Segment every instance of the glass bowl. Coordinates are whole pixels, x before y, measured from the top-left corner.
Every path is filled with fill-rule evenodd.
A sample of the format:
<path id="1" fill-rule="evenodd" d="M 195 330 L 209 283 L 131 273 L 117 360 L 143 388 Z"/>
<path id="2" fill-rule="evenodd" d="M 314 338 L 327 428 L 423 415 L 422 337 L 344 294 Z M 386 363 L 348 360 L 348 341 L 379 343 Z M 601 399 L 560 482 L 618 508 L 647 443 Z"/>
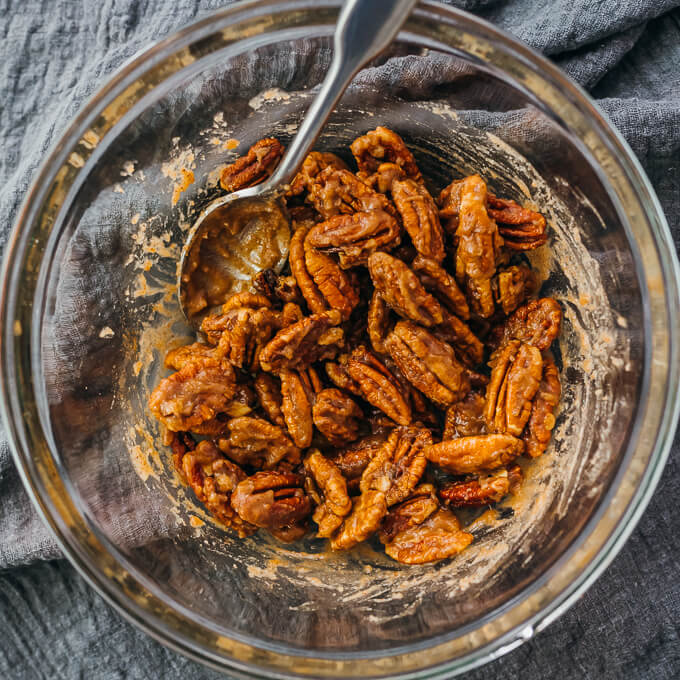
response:
<path id="1" fill-rule="evenodd" d="M 666 224 L 656 198 L 628 147 L 584 93 L 547 61 L 479 19 L 436 4 L 420 3 L 387 54 L 360 72 L 330 120 L 317 146 L 346 153 L 348 141 L 379 124 L 394 128 L 412 148 L 434 191 L 461 174 L 480 171 L 497 194 L 541 205 L 551 225 L 550 254 L 534 253 L 531 260 L 543 277 L 543 292 L 560 298 L 566 317 L 558 354 L 565 388 L 553 442 L 545 456 L 527 465 L 524 489 L 500 508 L 468 518 L 476 541 L 456 559 L 424 567 L 402 567 L 371 547 L 331 557 L 317 540 L 281 547 L 261 536 L 239 541 L 210 519 L 178 480 L 145 401 L 162 372 L 161 354 L 185 334 L 174 291 L 178 247 L 197 212 L 217 193 L 218 169 L 262 135 L 289 140 L 328 66 L 338 3 L 308 1 L 239 3 L 164 39 L 126 64 L 83 109 L 46 160 L 24 204 L 7 249 L 2 288 L 2 408 L 16 461 L 30 495 L 70 560 L 99 592 L 129 619 L 161 641 L 201 661 L 243 677 L 447 677 L 507 652 L 553 621 L 594 581 L 620 548 L 646 506 L 664 466 L 678 411 L 678 269 Z"/>

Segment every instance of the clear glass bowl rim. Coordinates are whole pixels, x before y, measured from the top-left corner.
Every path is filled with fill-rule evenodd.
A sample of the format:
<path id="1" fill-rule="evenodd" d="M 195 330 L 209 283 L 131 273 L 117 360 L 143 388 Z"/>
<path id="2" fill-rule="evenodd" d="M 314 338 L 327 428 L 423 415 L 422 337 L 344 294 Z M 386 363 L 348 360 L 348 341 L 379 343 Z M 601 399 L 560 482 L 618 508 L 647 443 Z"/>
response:
<path id="1" fill-rule="evenodd" d="M 223 43 L 246 39 L 229 29 L 249 20 L 266 33 L 261 20 L 270 13 L 304 23 L 304 17 L 332 24 L 340 0 L 248 0 L 220 10 L 140 52 L 121 67 L 85 105 L 46 158 L 20 210 L 5 251 L 0 294 L 0 384 L 3 416 L 14 460 L 31 499 L 67 557 L 92 586 L 126 618 L 163 643 L 199 661 L 242 677 L 348 677 L 353 676 L 452 677 L 510 651 L 560 616 L 594 582 L 618 552 L 638 522 L 656 486 L 670 450 L 679 410 L 680 273 L 669 229 L 656 196 L 630 148 L 584 91 L 542 56 L 487 23 L 463 11 L 421 0 L 403 31 L 423 45 L 462 51 L 482 62 L 501 63 L 507 74 L 553 111 L 559 110 L 563 124 L 578 136 L 604 177 L 637 249 L 644 283 L 655 277 L 662 282 L 662 291 L 647 299 L 645 395 L 637 416 L 636 435 L 610 491 L 573 546 L 542 576 L 523 593 L 465 634 L 385 655 L 351 654 L 304 656 L 219 635 L 186 618 L 168 602 L 156 595 L 142 577 L 126 567 L 125 559 L 80 514 L 59 471 L 59 459 L 41 425 L 32 372 L 39 358 L 32 292 L 36 286 L 35 272 L 27 264 L 41 262 L 38 244 L 44 244 L 56 219 L 55 210 L 67 205 L 79 173 L 88 171 L 88 146 L 82 139 L 87 130 L 111 131 L 148 93 L 133 87 L 143 81 L 152 89 L 162 83 L 143 79 L 200 42 L 221 32 Z M 618 498 L 623 508 L 613 522 L 603 511 Z M 178 58 L 169 67 L 172 76 L 188 66 Z M 67 163 L 77 151 L 84 163 Z M 470 637 L 483 637 L 488 637 L 477 647 Z"/>

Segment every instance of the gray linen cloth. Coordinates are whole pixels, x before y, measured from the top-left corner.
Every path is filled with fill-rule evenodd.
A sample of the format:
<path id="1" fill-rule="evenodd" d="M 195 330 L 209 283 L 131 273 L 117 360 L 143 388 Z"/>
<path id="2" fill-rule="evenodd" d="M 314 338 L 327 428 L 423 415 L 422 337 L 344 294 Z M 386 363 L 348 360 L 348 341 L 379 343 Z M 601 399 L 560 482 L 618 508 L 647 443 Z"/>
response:
<path id="1" fill-rule="evenodd" d="M 85 100 L 126 59 L 152 41 L 225 4 L 216 0 L 105 0 L 0 0 L 0 244 L 4 244 L 22 199 L 44 154 Z M 591 92 L 632 146 L 654 185 L 670 223 L 677 249 L 680 243 L 680 0 L 454 0 L 451 4 L 478 13 L 550 57 Z M 92 591 L 65 560 L 30 504 L 12 462 L 4 435 L 0 430 L 0 676 L 4 678 L 66 678 L 211 678 L 219 676 L 164 648 L 125 622 Z M 520 649 L 467 677 L 580 678 L 674 678 L 680 676 L 680 591 L 677 575 L 680 558 L 680 522 L 673 506 L 680 492 L 680 440 L 676 437 L 669 463 L 654 498 L 636 531 L 606 573 L 566 615 Z"/>

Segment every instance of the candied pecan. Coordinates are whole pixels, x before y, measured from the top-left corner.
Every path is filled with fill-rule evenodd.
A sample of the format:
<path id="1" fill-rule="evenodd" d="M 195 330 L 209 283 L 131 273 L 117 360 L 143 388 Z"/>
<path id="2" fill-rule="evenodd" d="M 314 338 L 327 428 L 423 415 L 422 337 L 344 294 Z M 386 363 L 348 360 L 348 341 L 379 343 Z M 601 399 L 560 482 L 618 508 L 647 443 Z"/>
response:
<path id="1" fill-rule="evenodd" d="M 413 271 L 403 262 L 385 253 L 377 252 L 369 256 L 368 265 L 369 271 L 375 288 L 387 304 L 401 316 L 417 322 L 424 326 L 430 327 L 442 322 L 442 308 L 435 298 L 426 291 Z"/>
<path id="2" fill-rule="evenodd" d="M 423 452 L 424 448 L 433 442 L 429 430 L 423 428 L 401 427 L 393 430 L 384 444 L 369 462 L 361 477 L 360 488 L 362 493 L 372 489 L 379 489 L 385 492 L 388 507 L 400 502 L 409 496 L 420 480 L 425 470 L 427 461 Z"/>
<path id="3" fill-rule="evenodd" d="M 437 262 L 441 262 L 445 258 L 444 236 L 435 204 L 430 194 L 422 184 L 411 179 L 406 179 L 402 181 L 394 181 L 391 188 L 393 200 L 402 220 L 405 229 L 409 235 L 414 246 L 421 255 Z"/>
<path id="4" fill-rule="evenodd" d="M 236 367 L 257 371 L 259 353 L 261 349 L 273 336 L 280 324 L 280 320 L 278 314 L 272 310 L 264 307 L 257 309 L 246 307 L 240 307 L 218 315 L 205 317 L 201 325 L 201 329 L 210 343 L 217 344 L 216 354 L 224 358 Z"/>
<path id="5" fill-rule="evenodd" d="M 267 469 L 271 469 L 284 459 L 293 464 L 300 463 L 300 449 L 296 447 L 283 429 L 260 418 L 252 417 L 240 417 L 231 419 L 228 423 L 229 437 L 218 440 L 218 446 L 229 458 L 242 465 L 250 465 Z"/>
<path id="6" fill-rule="evenodd" d="M 465 474 L 494 469 L 509 463 L 522 453 L 524 446 L 522 440 L 507 434 L 489 434 L 485 435 L 470 436 L 447 440 L 440 443 L 431 445 L 425 448 L 425 454 L 428 460 L 455 474 Z"/>
<path id="7" fill-rule="evenodd" d="M 369 462 L 383 446 L 387 437 L 383 434 L 372 434 L 351 444 L 334 454 L 333 461 L 346 479 L 351 480 L 355 480 L 360 478 Z"/>
<path id="8" fill-rule="evenodd" d="M 264 296 L 272 303 L 279 301 L 286 303 L 294 303 L 298 305 L 304 303 L 304 299 L 301 294 L 294 277 L 279 275 L 272 269 L 264 269 L 257 274 L 253 279 L 253 285 L 260 295 Z"/>
<path id="9" fill-rule="evenodd" d="M 306 238 L 306 244 L 328 253 L 336 253 L 341 267 L 345 269 L 359 265 L 365 265 L 370 254 L 379 250 L 391 249 L 400 243 L 400 227 L 396 219 L 386 211 L 378 209 L 334 216 L 312 227 Z"/>
<path id="10" fill-rule="evenodd" d="M 472 534 L 463 531 L 456 516 L 449 509 L 441 508 L 420 524 L 407 528 L 399 533 L 389 542 L 385 546 L 385 553 L 399 562 L 407 564 L 425 564 L 450 557 L 464 550 L 473 540 Z"/>
<path id="11" fill-rule="evenodd" d="M 552 358 L 546 357 L 544 361 L 542 379 L 533 403 L 530 417 L 527 426 L 523 435 L 523 439 L 526 445 L 526 453 L 532 457 L 537 457 L 545 451 L 549 442 L 555 423 L 555 411 L 559 402 L 561 390 L 559 372 Z"/>
<path id="12" fill-rule="evenodd" d="M 562 311 L 559 304 L 555 299 L 546 297 L 530 301 L 520 307 L 500 325 L 493 329 L 487 341 L 490 346 L 495 349 L 504 345 L 514 339 L 533 345 L 542 351 L 548 348 L 559 335 L 562 317 Z"/>
<path id="13" fill-rule="evenodd" d="M 264 308 L 271 308 L 271 301 L 264 295 L 248 292 L 241 292 L 233 295 L 222 305 L 221 312 L 224 314 L 232 310 L 243 308 L 257 309 Z"/>
<path id="14" fill-rule="evenodd" d="M 310 310 L 314 313 L 321 313 L 328 309 L 328 305 L 309 272 L 306 264 L 304 242 L 309 229 L 308 227 L 303 227 L 295 231 L 290 241 L 289 256 L 289 262 L 292 273 L 296 281 L 300 291 L 306 302 Z"/>
<path id="15" fill-rule="evenodd" d="M 198 342 L 187 345 L 181 346 L 168 352 L 165 358 L 164 365 L 177 371 L 181 370 L 186 364 L 196 360 L 207 359 L 220 359 L 216 356 L 215 347 Z"/>
<path id="16" fill-rule="evenodd" d="M 311 151 L 305 158 L 300 169 L 293 180 L 286 195 L 291 196 L 299 195 L 312 186 L 316 177 L 324 170 L 329 167 L 346 170 L 347 166 L 343 160 L 334 153 Z"/>
<path id="17" fill-rule="evenodd" d="M 308 199 L 326 220 L 334 216 L 344 214 L 349 215 L 360 212 L 383 211 L 392 214 L 396 211 L 385 195 L 376 192 L 348 170 L 340 170 L 330 167 L 323 170 L 315 179 L 309 189 Z"/>
<path id="18" fill-rule="evenodd" d="M 291 302 L 284 304 L 281 314 L 281 328 L 287 327 L 302 320 L 304 318 L 304 314 L 300 306 L 295 303 Z"/>
<path id="19" fill-rule="evenodd" d="M 302 489 L 303 479 L 300 475 L 274 471 L 260 471 L 242 481 L 237 485 L 231 496 L 231 505 L 243 520 L 258 527 L 269 529 L 280 529 L 297 523 L 311 512 L 311 502 Z"/>
<path id="20" fill-rule="evenodd" d="M 356 439 L 358 435 L 359 421 L 364 415 L 358 405 L 348 396 L 336 388 L 327 388 L 318 393 L 312 410 L 314 424 L 332 445 L 339 446 Z"/>
<path id="21" fill-rule="evenodd" d="M 476 507 L 496 503 L 508 494 L 521 480 L 522 475 L 520 466 L 514 465 L 509 468 L 501 468 L 487 474 L 481 474 L 462 481 L 449 482 L 439 489 L 439 497 L 442 501 L 453 507 Z"/>
<path id="22" fill-rule="evenodd" d="M 259 357 L 261 367 L 265 370 L 271 372 L 278 372 L 285 369 L 304 368 L 317 361 L 327 359 L 335 355 L 345 340 L 342 329 L 337 327 L 343 318 L 338 310 L 329 311 L 303 318 L 298 322 L 279 331 L 269 343 L 261 351 Z"/>
<path id="23" fill-rule="evenodd" d="M 228 407 L 235 393 L 235 377 L 233 368 L 226 362 L 208 358 L 200 358 L 185 364 L 181 370 L 162 380 L 149 397 L 149 406 L 153 414 L 171 431 L 198 431 L 197 428 L 211 422 Z"/>
<path id="24" fill-rule="evenodd" d="M 346 481 L 337 466 L 330 460 L 324 457 L 318 450 L 313 450 L 304 461 L 305 470 L 314 483 L 311 495 L 317 504 L 312 518 L 318 525 L 317 537 L 328 538 L 342 524 L 343 518 L 352 510 L 352 503 L 347 491 Z"/>
<path id="25" fill-rule="evenodd" d="M 509 315 L 519 307 L 535 290 L 537 284 L 535 274 L 526 265 L 522 264 L 518 266 L 512 266 L 499 270 L 492 282 L 494 297 L 505 315 Z"/>
<path id="26" fill-rule="evenodd" d="M 446 309 L 461 319 L 466 320 L 470 318 L 470 310 L 465 296 L 459 287 L 454 277 L 441 267 L 439 263 L 419 254 L 413 261 L 411 266 L 425 289 L 433 294 Z"/>
<path id="27" fill-rule="evenodd" d="M 408 321 L 402 321 L 397 323 L 394 329 L 385 340 L 385 345 L 390 355 L 409 382 L 435 403 L 445 407 L 463 398 L 469 390 L 469 380 L 463 366 L 459 363 L 451 346 L 440 340 L 424 329 Z"/>
<path id="28" fill-rule="evenodd" d="M 232 164 L 225 167 L 222 171 L 220 181 L 222 188 L 228 192 L 232 192 L 258 184 L 271 175 L 283 153 L 284 148 L 279 141 L 273 138 L 264 138 L 255 143 L 249 150 L 246 155 L 239 158 Z"/>
<path id="29" fill-rule="evenodd" d="M 391 192 L 393 182 L 396 180 L 404 180 L 406 176 L 402 167 L 395 163 L 388 162 L 380 164 L 375 172 L 370 174 L 361 171 L 356 175 L 373 189 L 383 194 L 386 194 Z"/>
<path id="30" fill-rule="evenodd" d="M 349 318 L 353 309 L 359 304 L 359 296 L 352 286 L 346 274 L 331 257 L 309 246 L 305 243 L 305 265 L 316 287 L 323 298 L 327 307 L 339 310 L 345 320 Z"/>
<path id="31" fill-rule="evenodd" d="M 486 434 L 486 422 L 484 416 L 484 411 L 485 401 L 483 396 L 476 392 L 471 391 L 463 400 L 450 406 L 446 411 L 444 432 L 442 438 L 444 440 L 476 435 Z"/>
<path id="32" fill-rule="evenodd" d="M 524 251 L 534 249 L 546 243 L 547 238 L 545 217 L 539 213 L 522 207 L 513 200 L 501 199 L 490 193 L 487 197 L 488 214 L 498 223 L 499 231 L 503 238 L 506 246 L 513 250 Z"/>
<path id="33" fill-rule="evenodd" d="M 363 398 L 362 392 L 358 384 L 350 376 L 348 368 L 348 362 L 349 356 L 345 354 L 339 356 L 337 362 L 326 362 L 324 366 L 328 377 L 335 386 L 341 389 Z"/>
<path id="34" fill-rule="evenodd" d="M 465 180 L 465 178 L 453 181 L 440 192 L 437 202 L 440 209 L 440 218 L 450 219 L 454 220 L 453 225 L 453 231 L 457 230 L 461 199 L 461 195 Z"/>
<path id="35" fill-rule="evenodd" d="M 290 435 L 295 445 L 301 448 L 307 448 L 311 443 L 313 431 L 312 412 L 312 403 L 313 399 L 311 390 L 301 377 L 299 372 L 290 370 L 282 370 L 279 375 L 281 382 L 281 392 L 282 398 L 281 411 Z"/>
<path id="36" fill-rule="evenodd" d="M 333 550 L 347 550 L 365 540 L 378 529 L 387 511 L 387 506 L 384 492 L 377 490 L 367 490 L 354 500 L 352 509 L 335 535 L 331 538 L 330 545 Z"/>
<path id="37" fill-rule="evenodd" d="M 208 511 L 226 526 L 235 530 L 241 538 L 252 534 L 257 528 L 243 520 L 234 511 L 230 503 L 231 494 L 239 482 L 246 478 L 246 474 L 236 465 L 225 458 L 210 441 L 203 441 L 194 447 L 190 448 L 180 441 L 176 435 L 173 441 L 173 445 L 175 465 L 182 477 L 191 487 L 199 501 L 203 503 Z"/>
<path id="38" fill-rule="evenodd" d="M 351 143 L 350 148 L 356 160 L 360 171 L 368 173 L 376 171 L 382 163 L 386 161 L 394 163 L 404 170 L 407 176 L 417 181 L 422 181 L 422 176 L 417 166 L 415 159 L 400 136 L 391 130 L 381 126 L 356 139 Z"/>
<path id="39" fill-rule="evenodd" d="M 269 529 L 269 531 L 278 541 L 285 543 L 291 543 L 301 539 L 307 533 L 309 528 L 307 520 L 301 520 L 303 521 L 276 529 Z"/>
<path id="40" fill-rule="evenodd" d="M 259 402 L 267 417 L 271 422 L 281 427 L 285 427 L 285 422 L 281 408 L 282 402 L 281 386 L 277 379 L 268 373 L 261 372 L 255 377 L 254 386 Z"/>
<path id="41" fill-rule="evenodd" d="M 482 362 L 484 354 L 484 345 L 471 330 L 467 324 L 454 315 L 443 309 L 443 322 L 431 330 L 435 336 L 452 346 L 458 358 L 469 368 L 475 367 Z"/>
<path id="42" fill-rule="evenodd" d="M 461 188 L 461 196 L 458 227 L 456 233 L 458 241 L 456 252 L 456 279 L 466 287 L 469 302 L 474 312 L 484 318 L 490 317 L 495 310 L 491 281 L 496 271 L 496 262 L 503 242 L 495 223 L 488 215 L 486 209 L 486 184 L 477 174 L 465 179 Z"/>
<path id="43" fill-rule="evenodd" d="M 516 436 L 520 435 L 530 416 L 533 399 L 538 389 L 542 373 L 543 362 L 540 351 L 536 347 L 516 341 L 512 341 L 493 356 L 490 364 L 492 368 L 491 379 L 487 388 L 485 414 L 485 419 L 490 432 L 506 432 Z"/>
<path id="44" fill-rule="evenodd" d="M 372 347 L 377 352 L 385 355 L 386 351 L 384 344 L 384 340 L 389 332 L 390 320 L 390 312 L 389 307 L 378 292 L 374 291 L 369 305 L 367 317 L 367 328 Z"/>
<path id="45" fill-rule="evenodd" d="M 435 495 L 435 487 L 430 484 L 422 484 L 415 489 L 409 498 L 392 508 L 385 518 L 379 533 L 379 539 L 384 544 L 394 539 L 396 535 L 409 528 L 421 524 L 441 507 Z"/>
<path id="46" fill-rule="evenodd" d="M 348 363 L 348 369 L 350 377 L 358 386 L 364 399 L 401 425 L 408 425 L 411 421 L 411 410 L 408 402 L 398 382 L 392 373 L 368 350 L 364 346 L 360 346 L 351 353 Z"/>

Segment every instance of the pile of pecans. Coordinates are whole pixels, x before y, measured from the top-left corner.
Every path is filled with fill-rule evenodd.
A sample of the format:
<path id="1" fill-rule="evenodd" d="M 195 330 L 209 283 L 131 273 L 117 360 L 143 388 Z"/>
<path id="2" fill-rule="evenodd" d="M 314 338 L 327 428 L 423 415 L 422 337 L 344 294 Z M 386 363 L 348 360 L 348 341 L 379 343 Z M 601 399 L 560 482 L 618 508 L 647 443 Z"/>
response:
<path id="1" fill-rule="evenodd" d="M 334 153 L 312 152 L 286 194 L 293 227 L 287 271 L 260 271 L 249 290 L 230 296 L 217 314 L 202 320 L 200 341 L 168 352 L 165 365 L 176 372 L 161 381 L 148 400 L 152 412 L 164 426 L 178 472 L 213 516 L 244 538 L 261 527 L 287 543 L 314 531 L 336 550 L 346 550 L 376 534 L 387 554 L 399 562 L 417 565 L 449 557 L 464 549 L 474 538 L 462 529 L 452 508 L 493 504 L 518 488 L 523 475 L 516 458 L 541 456 L 549 443 L 560 395 L 560 377 L 549 348 L 560 332 L 561 308 L 553 298 L 535 298 L 537 282 L 522 253 L 547 243 L 546 222 L 542 215 L 491 194 L 479 174 L 455 180 L 433 200 L 411 152 L 396 133 L 380 126 L 350 144 L 359 171 L 354 172 Z M 258 183 L 270 175 L 284 151 L 280 143 L 272 138 L 261 140 L 221 174 L 222 188 L 233 191 Z"/>

